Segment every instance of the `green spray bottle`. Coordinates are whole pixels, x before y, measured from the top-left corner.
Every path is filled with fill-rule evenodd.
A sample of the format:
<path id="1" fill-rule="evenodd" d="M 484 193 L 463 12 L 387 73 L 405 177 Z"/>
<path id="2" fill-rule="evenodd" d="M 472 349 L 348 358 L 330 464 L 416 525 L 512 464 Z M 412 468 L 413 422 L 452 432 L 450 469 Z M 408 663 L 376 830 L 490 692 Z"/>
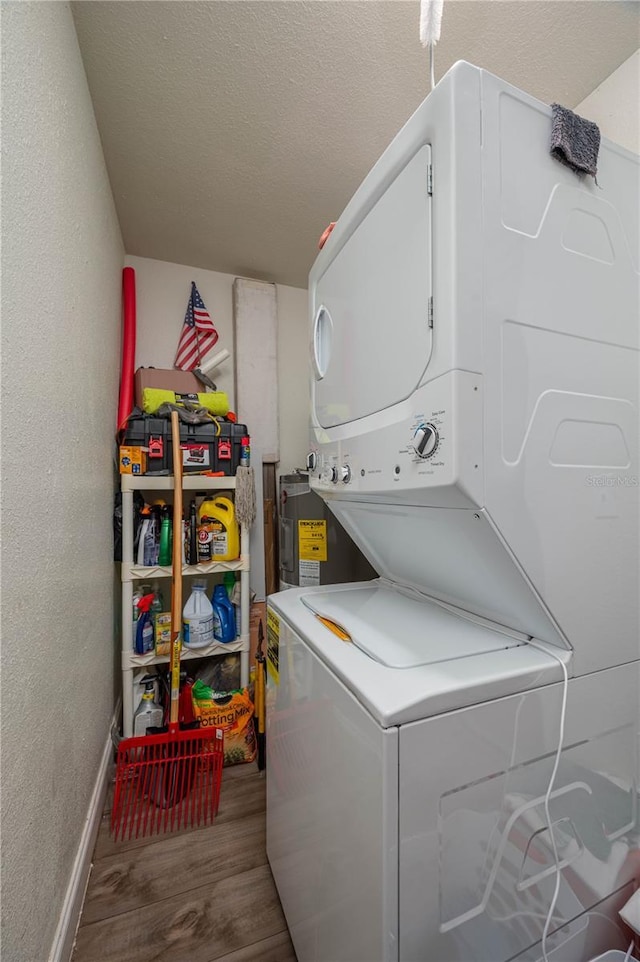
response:
<path id="1" fill-rule="evenodd" d="M 162 518 L 160 530 L 159 551 L 158 564 L 161 566 L 171 566 L 172 556 L 171 521 L 169 512 L 169 508 L 166 504 L 162 510 Z"/>

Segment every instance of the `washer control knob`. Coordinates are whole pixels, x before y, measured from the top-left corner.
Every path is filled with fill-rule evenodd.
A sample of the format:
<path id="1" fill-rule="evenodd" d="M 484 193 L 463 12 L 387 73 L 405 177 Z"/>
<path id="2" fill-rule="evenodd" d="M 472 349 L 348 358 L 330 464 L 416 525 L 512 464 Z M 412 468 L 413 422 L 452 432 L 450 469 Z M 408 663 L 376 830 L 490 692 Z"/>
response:
<path id="1" fill-rule="evenodd" d="M 308 452 L 306 466 L 308 470 L 312 472 L 316 470 L 317 464 L 317 455 L 315 451 Z"/>
<path id="2" fill-rule="evenodd" d="M 346 484 L 350 482 L 352 477 L 350 465 L 344 465 L 340 468 L 339 475 L 341 481 Z"/>
<path id="3" fill-rule="evenodd" d="M 428 458 L 435 452 L 439 439 L 437 430 L 433 424 L 428 423 L 426 424 L 421 424 L 416 430 L 413 441 L 414 449 L 417 456 L 422 459 Z"/>

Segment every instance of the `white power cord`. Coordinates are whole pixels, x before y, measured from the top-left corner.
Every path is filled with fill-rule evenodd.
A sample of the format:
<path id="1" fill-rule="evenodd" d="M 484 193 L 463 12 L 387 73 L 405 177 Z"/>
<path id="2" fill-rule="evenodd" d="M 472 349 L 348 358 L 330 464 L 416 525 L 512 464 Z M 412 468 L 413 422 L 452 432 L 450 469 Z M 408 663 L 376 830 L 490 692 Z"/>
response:
<path id="1" fill-rule="evenodd" d="M 541 945 L 544 962 L 549 962 L 546 948 L 546 944 L 549 930 L 559 894 L 561 875 L 558 852 L 553 831 L 549 807 L 549 803 L 558 769 L 563 745 L 568 691 L 568 672 L 565 664 L 561 657 L 550 649 L 531 640 L 527 643 L 553 658 L 560 664 L 563 674 L 563 687 L 560 720 L 558 746 L 556 752 L 554 764 L 544 800 L 545 815 L 551 840 L 556 872 L 556 880 L 554 892 L 546 918 L 543 932 Z"/>
<path id="2" fill-rule="evenodd" d="M 634 948 L 634 941 L 632 940 L 627 950 L 626 954 L 624 958 L 624 962 L 629 962 L 630 957 L 632 952 Z"/>

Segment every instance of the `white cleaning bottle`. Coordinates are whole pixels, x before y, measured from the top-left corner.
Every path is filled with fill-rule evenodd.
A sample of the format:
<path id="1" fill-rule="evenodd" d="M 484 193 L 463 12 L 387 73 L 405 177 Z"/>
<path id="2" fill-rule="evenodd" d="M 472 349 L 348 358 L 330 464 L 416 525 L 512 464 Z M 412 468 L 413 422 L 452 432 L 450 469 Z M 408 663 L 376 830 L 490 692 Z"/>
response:
<path id="1" fill-rule="evenodd" d="M 133 736 L 146 735 L 148 727 L 161 727 L 163 723 L 163 709 L 155 700 L 155 683 L 153 677 L 147 676 L 140 681 L 145 685 L 140 704 L 134 716 L 133 731 Z"/>
<path id="2" fill-rule="evenodd" d="M 213 623 L 213 606 L 207 597 L 204 583 L 195 582 L 193 586 L 192 592 L 184 608 L 183 615 L 183 641 L 185 646 L 192 648 L 202 648 L 210 645 L 214 642 Z"/>

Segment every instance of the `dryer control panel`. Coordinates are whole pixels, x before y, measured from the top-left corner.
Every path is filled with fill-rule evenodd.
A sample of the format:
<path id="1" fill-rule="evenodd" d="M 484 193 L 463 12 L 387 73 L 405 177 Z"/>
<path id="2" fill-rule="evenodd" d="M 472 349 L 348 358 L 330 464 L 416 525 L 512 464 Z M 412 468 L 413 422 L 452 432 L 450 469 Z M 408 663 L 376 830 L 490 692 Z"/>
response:
<path id="1" fill-rule="evenodd" d="M 467 372 L 453 371 L 419 388 L 410 398 L 398 405 L 347 425 L 341 425 L 329 430 L 320 427 L 316 429 L 307 461 L 311 485 L 325 497 L 406 500 L 408 495 L 414 498 L 421 489 L 439 491 L 438 503 L 461 506 L 460 489 L 465 491 L 464 507 L 480 496 L 482 467 L 481 454 L 482 418 L 481 377 Z M 464 405 L 464 417 L 459 417 L 460 405 Z M 428 495 L 423 504 L 433 500 Z"/>

